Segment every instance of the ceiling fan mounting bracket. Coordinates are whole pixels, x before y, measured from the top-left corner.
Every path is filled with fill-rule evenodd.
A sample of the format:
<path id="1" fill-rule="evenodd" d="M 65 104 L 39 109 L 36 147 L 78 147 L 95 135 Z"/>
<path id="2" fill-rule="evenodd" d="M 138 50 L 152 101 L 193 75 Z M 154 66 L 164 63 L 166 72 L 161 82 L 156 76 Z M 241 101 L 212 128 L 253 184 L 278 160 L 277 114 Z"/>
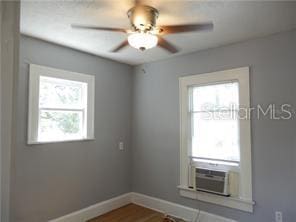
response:
<path id="1" fill-rule="evenodd" d="M 130 9 L 127 13 L 129 19 L 134 30 L 135 31 L 145 32 L 154 30 L 156 25 L 156 21 L 159 15 L 159 14 L 158 10 L 150 6 L 146 5 L 136 5 L 136 6 Z"/>

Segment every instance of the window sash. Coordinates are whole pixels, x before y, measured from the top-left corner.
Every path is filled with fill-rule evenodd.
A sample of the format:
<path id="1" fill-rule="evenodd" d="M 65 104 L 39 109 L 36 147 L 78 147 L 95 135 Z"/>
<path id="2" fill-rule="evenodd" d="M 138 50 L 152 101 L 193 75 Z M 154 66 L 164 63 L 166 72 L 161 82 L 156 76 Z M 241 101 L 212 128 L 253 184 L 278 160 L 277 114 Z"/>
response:
<path id="1" fill-rule="evenodd" d="M 189 142 L 189 144 L 188 157 L 192 158 L 199 159 L 203 160 L 204 163 L 206 159 L 207 161 L 208 159 L 209 163 L 212 163 L 212 161 L 219 161 L 222 163 L 219 164 L 223 164 L 222 162 L 228 163 L 240 163 L 241 159 L 241 151 L 240 142 L 238 142 L 238 151 L 237 149 L 238 155 L 238 160 L 232 160 L 225 158 L 213 158 L 209 156 L 210 157 L 204 156 L 195 156 L 193 155 L 193 151 L 194 147 L 193 146 L 193 142 L 194 134 L 193 136 L 194 131 L 193 126 L 192 126 L 190 130 L 190 138 L 188 138 Z M 238 127 L 238 131 L 237 133 L 238 139 L 240 139 L 240 135 L 239 131 L 240 129 L 239 124 L 239 120 L 237 120 Z M 191 121 L 190 125 L 193 125 L 193 119 L 193 115 L 191 115 Z M 204 148 L 197 147 L 195 149 L 202 149 Z M 223 121 L 225 120 L 220 120 Z"/>
<path id="2" fill-rule="evenodd" d="M 38 121 L 37 136 L 37 140 L 40 141 L 41 141 L 39 138 L 40 122 L 40 118 L 42 110 L 43 111 L 49 111 L 66 112 L 81 112 L 82 114 L 82 123 L 81 128 L 82 136 L 75 139 L 83 139 L 87 138 L 87 115 L 86 108 L 75 109 L 71 108 L 47 108 L 41 107 L 43 108 L 39 108 L 38 117 Z M 55 140 L 58 141 L 67 141 L 67 139 L 63 140 Z M 70 140 L 72 140 L 71 138 Z"/>
<path id="3" fill-rule="evenodd" d="M 76 81 L 72 80 L 64 79 L 60 77 L 59 78 L 55 77 L 51 77 L 41 74 L 39 80 L 39 88 L 40 86 L 39 93 L 39 99 L 38 97 L 39 108 L 53 108 L 70 109 L 68 108 L 75 109 L 83 108 L 87 107 L 88 86 L 88 83 L 80 81 Z M 80 102 L 77 104 L 67 104 L 59 103 L 59 102 L 55 104 L 50 103 L 45 105 L 40 103 L 40 95 L 41 85 L 41 81 L 46 82 L 50 84 L 54 84 L 69 87 L 69 86 L 73 86 L 73 83 L 79 86 L 81 91 L 80 99 L 79 97 Z"/>
<path id="4" fill-rule="evenodd" d="M 79 126 L 78 134 L 70 134 L 64 133 L 64 137 L 62 139 L 60 138 L 54 138 L 54 142 L 55 141 L 65 141 L 82 139 L 86 138 L 85 127 L 84 128 L 85 122 L 85 114 L 84 110 L 65 110 L 45 109 L 41 109 L 39 110 L 38 127 L 38 136 L 37 134 L 38 141 L 43 142 L 49 142 L 53 141 L 53 139 L 50 139 L 46 140 L 43 138 L 42 140 L 40 133 L 41 128 L 42 114 L 41 116 L 42 111 L 46 111 L 58 113 L 63 114 L 75 113 L 79 115 L 78 116 L 80 115 L 80 121 L 78 122 Z M 52 131 L 49 131 L 46 135 L 45 137 L 47 137 L 51 135 Z M 63 131 L 64 130 L 59 129 L 59 130 Z"/>

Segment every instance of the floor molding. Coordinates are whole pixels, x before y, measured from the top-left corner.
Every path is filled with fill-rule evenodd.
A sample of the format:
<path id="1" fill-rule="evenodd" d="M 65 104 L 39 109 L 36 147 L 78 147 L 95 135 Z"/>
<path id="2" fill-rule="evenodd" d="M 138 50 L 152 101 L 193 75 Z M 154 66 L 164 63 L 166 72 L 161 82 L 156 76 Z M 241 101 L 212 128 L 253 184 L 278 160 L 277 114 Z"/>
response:
<path id="1" fill-rule="evenodd" d="M 167 201 L 153 197 L 138 193 L 132 193 L 131 197 L 132 199 L 132 203 L 161 212 L 167 214 L 185 219 L 187 221 L 192 221 L 196 217 L 199 212 L 200 211 L 192 208 L 191 208 L 178 204 Z"/>
<path id="2" fill-rule="evenodd" d="M 113 210 L 121 207 L 130 203 L 132 198 L 131 193 L 127 193 L 117 197 L 104 201 L 75 212 L 69 214 L 59 218 L 52 220 L 48 221 L 51 222 L 84 222 L 88 220 L 104 214 Z"/>
<path id="3" fill-rule="evenodd" d="M 235 222 L 237 221 L 233 220 L 213 214 L 207 213 L 209 212 L 200 211 L 200 213 L 198 209 L 195 209 L 178 204 L 153 197 L 138 193 L 131 193 L 131 202 L 141 206 L 145 207 L 168 214 L 172 215 L 173 216 L 179 217 L 187 221 L 194 221 L 199 214 L 199 220 L 196 221 L 200 222 Z"/>
<path id="4" fill-rule="evenodd" d="M 132 203 L 161 212 L 185 219 L 187 221 L 193 221 L 199 213 L 199 222 L 236 222 L 236 221 L 216 215 L 195 209 L 178 204 L 153 197 L 138 193 L 132 192 L 122 195 L 99 203 L 80 210 L 56 219 L 49 221 L 50 222 L 85 222 L 85 221 L 101 215 L 118 208 L 130 203 Z"/>

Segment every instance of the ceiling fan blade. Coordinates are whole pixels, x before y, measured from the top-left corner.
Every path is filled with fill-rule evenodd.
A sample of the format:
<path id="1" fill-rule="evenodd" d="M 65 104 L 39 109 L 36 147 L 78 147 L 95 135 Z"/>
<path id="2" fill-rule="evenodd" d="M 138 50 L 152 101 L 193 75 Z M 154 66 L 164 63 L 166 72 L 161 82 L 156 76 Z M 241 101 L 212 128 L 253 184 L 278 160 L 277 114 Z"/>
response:
<path id="1" fill-rule="evenodd" d="M 214 25 L 212 24 L 214 23 L 202 23 L 198 24 L 193 24 L 179 25 L 175 25 L 161 26 L 162 31 L 161 34 L 165 34 L 182 33 L 186 32 L 203 31 L 209 31 L 213 30 Z"/>
<path id="2" fill-rule="evenodd" d="M 118 32 L 127 33 L 127 30 L 122 28 L 118 28 L 106 27 L 92 26 L 82 25 L 72 24 L 71 26 L 72 28 L 81 29 L 87 29 L 92 30 L 107 31 Z"/>
<path id="3" fill-rule="evenodd" d="M 159 36 L 158 37 L 158 46 L 172 53 L 177 53 L 178 51 L 177 47 L 176 47 L 172 44 L 163 38 Z"/>
<path id="4" fill-rule="evenodd" d="M 129 45 L 128 40 L 126 40 L 124 41 L 118 45 L 118 46 L 111 50 L 111 52 L 115 53 L 116 52 L 120 51 L 121 50 L 127 46 Z"/>

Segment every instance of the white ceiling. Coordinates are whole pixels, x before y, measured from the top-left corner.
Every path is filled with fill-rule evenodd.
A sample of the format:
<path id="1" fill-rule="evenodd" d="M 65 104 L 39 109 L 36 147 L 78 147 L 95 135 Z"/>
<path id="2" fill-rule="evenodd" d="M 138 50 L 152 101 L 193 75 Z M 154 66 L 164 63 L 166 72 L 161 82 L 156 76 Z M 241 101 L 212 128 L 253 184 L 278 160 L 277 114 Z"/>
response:
<path id="1" fill-rule="evenodd" d="M 132 48 L 127 48 L 118 53 L 111 53 L 108 51 L 118 44 L 126 38 L 125 34 L 117 33 L 71 29 L 70 24 L 74 23 L 103 26 L 120 27 L 129 28 L 129 22 L 126 15 L 127 10 L 132 6 L 132 0 L 108 0 L 38 1 L 29 1 L 23 0 L 21 7 L 21 32 L 24 34 L 94 54 L 100 56 L 126 63 L 134 65 L 163 59 L 178 55 L 246 40 L 296 28 L 296 2 L 244 1 L 209 1 L 201 0 L 197 1 L 175 0 L 176 1 L 163 0 L 143 1 L 148 4 L 158 8 L 160 12 L 160 16 L 158 20 L 159 25 L 191 23 L 198 22 L 213 21 L 214 25 L 214 32 L 204 32 L 168 35 L 165 38 L 175 44 L 181 50 L 177 55 L 172 55 L 160 48 L 156 48 L 143 52 L 138 51 Z"/>

